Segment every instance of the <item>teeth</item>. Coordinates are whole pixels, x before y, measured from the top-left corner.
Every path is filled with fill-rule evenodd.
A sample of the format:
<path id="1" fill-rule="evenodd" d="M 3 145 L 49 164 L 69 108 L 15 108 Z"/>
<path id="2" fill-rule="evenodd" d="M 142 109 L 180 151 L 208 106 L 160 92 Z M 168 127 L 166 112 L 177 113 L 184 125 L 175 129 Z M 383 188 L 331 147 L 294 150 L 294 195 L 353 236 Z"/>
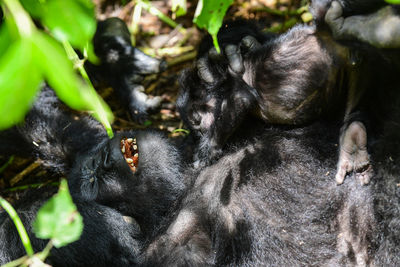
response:
<path id="1" fill-rule="evenodd" d="M 131 138 L 129 138 L 125 140 L 129 143 L 132 143 L 133 141 L 133 139 Z"/>
<path id="2" fill-rule="evenodd" d="M 127 158 L 126 161 L 129 165 L 130 164 L 134 162 L 133 161 L 131 158 Z"/>
<path id="3" fill-rule="evenodd" d="M 133 145 L 133 149 L 136 150 L 137 150 L 138 146 L 137 148 L 137 145 Z"/>
<path id="4" fill-rule="evenodd" d="M 138 158 L 138 153 L 135 153 L 133 157 Z"/>
<path id="5" fill-rule="evenodd" d="M 134 138 L 133 141 L 134 144 L 136 144 L 136 138 Z"/>
<path id="6" fill-rule="evenodd" d="M 125 146 L 122 146 L 121 151 L 124 155 L 125 152 Z"/>

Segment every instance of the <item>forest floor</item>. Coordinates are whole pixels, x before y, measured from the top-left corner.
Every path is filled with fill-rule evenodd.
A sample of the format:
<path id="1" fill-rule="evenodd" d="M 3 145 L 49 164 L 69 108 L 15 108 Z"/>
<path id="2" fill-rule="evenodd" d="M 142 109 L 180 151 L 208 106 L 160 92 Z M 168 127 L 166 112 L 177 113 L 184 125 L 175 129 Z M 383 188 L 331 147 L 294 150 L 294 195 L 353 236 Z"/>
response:
<path id="1" fill-rule="evenodd" d="M 171 138 L 184 135 L 183 131 L 174 131 L 185 127 L 184 126 L 175 107 L 175 103 L 179 89 L 178 77 L 181 71 L 191 66 L 196 56 L 196 48 L 202 38 L 206 33 L 196 28 L 192 21 L 197 1 L 187 1 L 188 8 L 186 15 L 175 18 L 171 10 L 171 1 L 166 0 L 162 1 L 151 1 L 152 5 L 169 17 L 174 19 L 179 26 L 174 28 L 169 26 L 157 17 L 143 10 L 138 24 L 133 25 L 138 28 L 138 33 L 135 37 L 136 45 L 146 53 L 155 57 L 165 59 L 168 64 L 167 70 L 159 74 L 147 77 L 144 81 L 144 86 L 148 94 L 162 97 L 163 101 L 159 110 L 150 117 L 143 126 L 132 122 L 127 112 L 118 102 L 111 88 L 97 88 L 100 94 L 110 106 L 115 116 L 115 120 L 112 126 L 115 131 L 130 129 L 156 128 L 167 132 Z M 305 8 L 306 0 L 236 0 L 233 5 L 229 8 L 225 19 L 229 20 L 241 18 L 258 20 L 264 26 L 266 31 L 283 32 L 298 22 L 305 20 Z M 40 160 L 35 160 L 31 158 L 22 158 L 11 155 L 0 156 L 0 195 L 12 202 L 18 199 L 26 189 L 40 187 L 48 185 L 57 185 L 62 175 L 52 173 L 40 164 Z M 132 15 L 135 7 L 134 1 L 100 0 L 94 0 L 96 13 L 96 17 L 100 20 L 110 17 L 118 17 L 126 21 L 128 26 L 132 29 Z"/>

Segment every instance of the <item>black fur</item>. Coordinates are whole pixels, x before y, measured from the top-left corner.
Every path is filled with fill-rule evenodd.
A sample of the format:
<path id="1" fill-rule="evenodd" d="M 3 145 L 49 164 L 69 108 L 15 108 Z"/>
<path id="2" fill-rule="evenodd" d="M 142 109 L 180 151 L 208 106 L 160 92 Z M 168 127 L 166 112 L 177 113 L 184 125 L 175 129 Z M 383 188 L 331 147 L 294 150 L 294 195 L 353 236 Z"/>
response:
<path id="1" fill-rule="evenodd" d="M 130 33 L 124 21 L 117 18 L 109 18 L 105 20 L 98 22 L 97 29 L 93 41 L 95 51 L 101 61 L 100 67 L 87 63 L 86 65 L 92 77 L 98 80 L 107 82 L 115 90 L 122 105 L 128 109 L 133 119 L 138 122 L 143 123 L 147 118 L 148 113 L 155 109 L 160 102 L 160 98 L 150 98 L 143 92 L 143 88 L 140 84 L 144 77 L 144 75 L 157 73 L 166 69 L 166 63 L 151 57 L 145 54 L 131 45 Z"/>
<path id="2" fill-rule="evenodd" d="M 384 0 L 337 0 L 343 8 L 343 16 L 347 17 L 348 16 L 364 14 L 372 12 L 387 4 Z M 310 12 L 312 13 L 314 20 L 318 23 L 323 23 L 324 18 L 327 11 L 333 1 L 334 0 L 310 0 Z"/>
<path id="3" fill-rule="evenodd" d="M 388 126 L 386 136 L 376 142 L 372 149 L 372 159 L 377 171 L 370 186 L 360 186 L 353 175 L 340 187 L 333 180 L 336 164 L 336 137 L 340 127 L 331 124 L 316 123 L 307 127 L 289 130 L 274 128 L 264 128 L 264 134 L 233 144 L 230 150 L 219 161 L 203 170 L 198 176 L 195 183 L 186 196 L 178 214 L 165 233 L 156 239 L 147 249 L 145 253 L 148 266 L 205 266 L 209 265 L 252 266 L 393 266 L 400 264 L 399 249 L 399 197 L 400 189 L 397 185 L 400 180 L 396 159 L 400 156 L 398 146 L 398 125 Z"/>
<path id="4" fill-rule="evenodd" d="M 373 143 L 371 154 L 376 170 L 376 175 L 369 186 L 361 186 L 353 179 L 347 179 L 342 186 L 337 186 L 333 181 L 336 159 L 336 139 L 340 126 L 332 123 L 315 123 L 309 126 L 295 129 L 269 127 L 250 121 L 239 130 L 222 158 L 215 164 L 202 170 L 198 175 L 189 170 L 182 173 L 179 160 L 173 147 L 165 143 L 159 134 L 148 132 L 129 132 L 116 135 L 115 139 L 108 141 L 106 137 L 98 139 L 95 146 L 77 158 L 68 177 L 74 200 L 85 220 L 85 229 L 81 240 L 60 249 L 53 249 L 48 261 L 56 266 L 104 266 L 108 265 L 123 266 L 192 266 L 223 265 L 300 266 L 304 265 L 323 266 L 383 265 L 396 266 L 400 261 L 398 241 L 400 237 L 399 202 L 399 169 L 397 165 L 400 156 L 399 125 L 396 121 L 386 123 L 384 135 Z M 24 254 L 19 239 L 8 215 L 3 212 L 0 216 L 0 262 L 4 263 Z M 133 175 L 119 154 L 119 139 L 125 135 L 138 137 L 139 154 L 139 168 Z M 25 202 L 16 206 L 33 240 L 35 250 L 41 250 L 45 243 L 32 237 L 30 224 L 44 196 L 37 191 L 38 202 L 32 202 L 33 197 L 26 196 Z M 133 222 L 127 222 L 122 215 L 129 215 Z M 183 193 L 185 198 L 178 204 Z"/>
<path id="5" fill-rule="evenodd" d="M 383 56 L 376 49 L 356 44 L 354 49 L 334 42 L 328 34 L 316 32 L 315 27 L 297 26 L 281 36 L 266 36 L 259 47 L 241 54 L 243 58 L 243 70 L 238 72 L 232 71 L 232 67 L 226 58 L 214 59 L 213 54 L 201 52 L 196 66 L 184 72 L 181 78 L 181 89 L 177 104 L 183 121 L 199 138 L 198 160 L 206 164 L 211 159 L 217 158 L 221 153 L 221 149 L 228 138 L 249 114 L 261 117 L 265 122 L 275 124 L 304 125 L 320 117 L 344 119 L 346 126 L 356 120 L 362 120 L 362 116 L 356 116 L 360 110 L 375 118 L 385 113 L 384 108 L 377 113 L 376 106 L 383 107 L 389 106 L 387 101 L 379 102 L 374 101 L 386 98 L 390 101 L 397 90 L 393 89 L 397 77 L 394 65 L 387 57 Z M 222 47 L 235 42 L 239 48 L 243 45 L 237 41 L 250 35 L 260 42 L 260 34 L 250 26 L 248 32 L 241 30 L 246 24 L 224 28 L 219 35 Z M 206 51 L 205 46 L 212 47 L 212 43 L 207 39 L 202 42 L 201 51 Z M 374 100 L 369 97 L 376 93 Z M 236 26 L 241 36 L 235 32 Z M 378 87 L 382 89 L 377 92 Z"/>
<path id="6" fill-rule="evenodd" d="M 114 138 L 109 140 L 100 124 L 89 117 L 75 118 L 69 113 L 60 109 L 58 100 L 50 89 L 43 89 L 35 105 L 28 115 L 24 124 L 12 130 L 16 135 L 3 133 L 3 137 L 11 137 L 0 141 L 7 144 L 17 139 L 24 139 L 24 144 L 16 144 L 14 151 L 23 154 L 30 153 L 42 159 L 46 166 L 67 175 L 71 194 L 84 220 L 84 231 L 80 240 L 60 249 L 52 249 L 48 262 L 58 266 L 108 266 L 112 264 L 119 266 L 131 266 L 137 263 L 139 249 L 147 239 L 152 238 L 157 230 L 171 214 L 171 210 L 177 205 L 186 185 L 182 180 L 180 156 L 175 147 L 171 145 L 161 133 L 153 131 L 127 131 L 116 134 Z M 25 254 L 11 219 L 3 210 L 1 214 L 0 247 L 0 265 Z M 38 208 L 49 196 L 38 193 L 25 197 L 28 201 L 17 205 L 17 209 L 33 241 L 34 251 L 41 251 L 47 242 L 34 238 L 31 226 Z M 137 171 L 133 173 L 124 159 L 120 146 L 121 138 L 136 137 L 139 150 L 139 162 Z"/>
<path id="7" fill-rule="evenodd" d="M 370 185 L 360 186 L 352 175 L 339 188 L 333 181 L 336 165 L 337 136 L 342 125 L 330 122 L 316 122 L 308 126 L 296 128 L 267 126 L 251 121 L 245 121 L 229 140 L 221 157 L 216 163 L 200 171 L 182 168 L 179 153 L 161 134 L 150 131 L 130 131 L 117 134 L 112 141 L 108 139 L 99 124 L 91 119 L 75 120 L 71 114 L 60 109 L 52 92 L 45 89 L 24 125 L 14 129 L 21 136 L 3 135 L 24 140 L 23 145 L 15 150 L 24 153 L 31 151 L 43 159 L 47 166 L 67 174 L 71 192 L 85 223 L 84 233 L 80 240 L 61 249 L 53 249 L 48 261 L 56 266 L 130 266 L 134 265 L 155 266 L 205 266 L 210 265 L 257 266 L 348 266 L 358 265 L 398 266 L 400 262 L 400 249 L 399 168 L 397 163 L 400 157 L 398 114 L 391 110 L 396 121 L 386 120 L 382 137 L 371 142 L 371 159 L 376 169 Z M 0 215 L 0 264 L 24 255 L 22 246 L 9 217 L 3 211 Z M 45 242 L 33 238 L 30 225 L 38 208 L 46 197 L 38 192 L 37 201 L 27 196 L 24 203 L 16 205 L 33 240 L 35 251 L 43 249 Z M 266 41 L 266 47 L 283 49 L 286 44 L 295 44 L 303 38 L 314 40 L 313 29 L 299 27 L 283 36 Z M 134 174 L 123 159 L 119 144 L 122 137 L 136 137 L 139 149 L 139 164 Z M 215 85 L 214 95 L 232 93 L 227 85 L 237 85 L 228 69 L 220 68 L 225 75 L 220 87 Z M 246 98 L 230 94 L 234 109 L 224 110 L 228 113 L 240 111 L 236 103 L 246 104 Z M 242 82 L 239 86 L 251 102 L 258 95 L 247 92 Z M 313 65 L 304 57 L 304 68 Z M 210 101 L 204 108 L 219 107 Z M 297 59 L 296 55 L 287 59 L 288 67 L 291 60 Z M 204 94 L 205 98 L 215 96 Z M 308 83 L 301 79 L 295 81 Z"/>

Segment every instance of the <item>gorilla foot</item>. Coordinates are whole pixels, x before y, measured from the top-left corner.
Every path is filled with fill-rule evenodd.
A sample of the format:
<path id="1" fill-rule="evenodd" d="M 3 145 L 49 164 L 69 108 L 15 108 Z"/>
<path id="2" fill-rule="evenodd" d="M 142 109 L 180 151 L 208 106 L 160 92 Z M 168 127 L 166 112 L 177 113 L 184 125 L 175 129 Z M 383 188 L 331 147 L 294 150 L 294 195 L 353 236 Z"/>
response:
<path id="1" fill-rule="evenodd" d="M 340 146 L 339 157 L 336 176 L 336 180 L 337 184 L 342 184 L 345 178 L 346 174 L 351 172 L 355 172 L 356 177 L 360 180 L 361 184 L 368 184 L 373 173 L 372 167 L 370 163 L 369 156 L 367 149 L 367 135 L 365 126 L 360 121 L 355 121 L 348 125 L 342 133 L 340 139 Z"/>

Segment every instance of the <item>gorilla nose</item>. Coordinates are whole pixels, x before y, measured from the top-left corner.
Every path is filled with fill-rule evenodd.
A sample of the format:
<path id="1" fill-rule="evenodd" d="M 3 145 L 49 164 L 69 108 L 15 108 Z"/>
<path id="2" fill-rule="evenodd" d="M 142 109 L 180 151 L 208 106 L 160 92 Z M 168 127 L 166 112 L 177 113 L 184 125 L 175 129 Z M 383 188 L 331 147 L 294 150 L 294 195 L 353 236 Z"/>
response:
<path id="1" fill-rule="evenodd" d="M 102 156 L 103 166 L 105 169 L 109 169 L 111 168 L 113 164 L 112 165 L 113 160 L 112 162 L 112 157 L 108 148 L 107 146 L 103 151 Z"/>

